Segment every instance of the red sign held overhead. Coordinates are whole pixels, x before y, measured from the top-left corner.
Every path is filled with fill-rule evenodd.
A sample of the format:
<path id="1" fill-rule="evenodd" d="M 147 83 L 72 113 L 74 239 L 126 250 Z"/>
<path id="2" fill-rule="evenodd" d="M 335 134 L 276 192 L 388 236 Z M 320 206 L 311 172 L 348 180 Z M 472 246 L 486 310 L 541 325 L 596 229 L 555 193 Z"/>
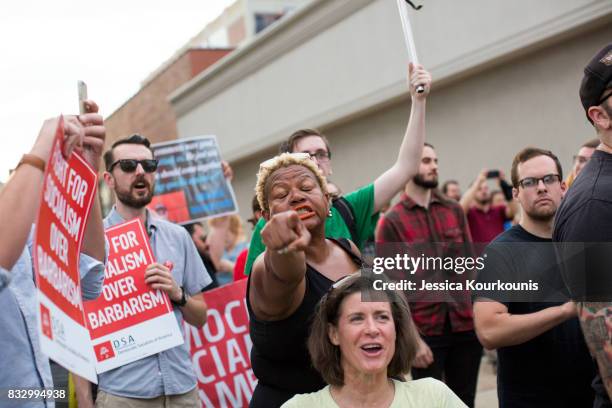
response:
<path id="1" fill-rule="evenodd" d="M 64 312 L 79 324 L 84 325 L 78 264 L 80 248 L 87 220 L 96 190 L 96 175 L 86 162 L 75 152 L 68 161 L 62 156 L 63 120 L 61 120 L 57 133 L 57 137 L 45 175 L 41 205 L 36 226 L 34 254 L 38 288 Z"/>
<path id="2" fill-rule="evenodd" d="M 60 118 L 54 142 L 44 175 L 41 203 L 36 224 L 33 253 L 39 302 L 39 327 L 41 346 L 44 353 L 68 369 L 92 381 L 96 381 L 94 366 L 94 357 L 84 319 L 84 311 L 81 294 L 79 265 L 80 251 L 87 221 L 96 191 L 97 177 L 95 172 L 79 154 L 75 152 L 67 160 L 63 156 L 62 151 L 64 136 L 63 118 Z"/>

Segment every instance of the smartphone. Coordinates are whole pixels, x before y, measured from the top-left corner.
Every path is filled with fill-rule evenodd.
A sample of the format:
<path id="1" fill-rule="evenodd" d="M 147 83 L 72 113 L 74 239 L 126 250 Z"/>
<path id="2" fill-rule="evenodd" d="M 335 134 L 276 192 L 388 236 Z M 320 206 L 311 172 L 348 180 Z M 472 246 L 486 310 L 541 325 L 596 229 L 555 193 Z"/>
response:
<path id="1" fill-rule="evenodd" d="M 80 80 L 77 82 L 78 88 L 79 110 L 79 114 L 83 114 L 87 113 L 87 112 L 84 101 L 87 100 L 87 86 L 85 82 Z"/>
<path id="2" fill-rule="evenodd" d="M 487 178 L 489 179 L 493 178 L 497 178 L 501 175 L 500 174 L 499 170 L 489 170 L 486 175 Z"/>

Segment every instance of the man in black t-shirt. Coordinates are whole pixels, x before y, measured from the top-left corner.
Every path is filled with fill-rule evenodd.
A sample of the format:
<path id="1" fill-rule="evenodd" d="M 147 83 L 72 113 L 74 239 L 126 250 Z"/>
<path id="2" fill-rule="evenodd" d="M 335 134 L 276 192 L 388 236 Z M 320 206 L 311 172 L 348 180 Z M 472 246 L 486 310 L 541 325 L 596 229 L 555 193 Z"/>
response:
<path id="1" fill-rule="evenodd" d="M 517 154 L 512 165 L 513 195 L 522 208 L 522 218 L 520 223 L 497 237 L 485 250 L 485 266 L 478 276 L 478 283 L 492 285 L 475 291 L 474 318 L 477 335 L 486 349 L 498 349 L 498 399 L 501 408 L 550 407 L 591 407 L 594 394 L 590 385 L 596 371 L 581 333 L 574 303 L 570 301 L 562 281 L 551 239 L 554 216 L 565 191 L 561 166 L 557 157 L 549 151 L 535 148 L 526 148 Z M 492 286 L 498 282 L 504 285 L 513 285 L 513 291 Z"/>
<path id="2" fill-rule="evenodd" d="M 580 319 L 589 349 L 597 361 L 601 376 L 593 384 L 597 394 L 595 407 L 612 407 L 608 396 L 612 394 L 612 348 L 610 338 L 612 331 L 612 64 L 612 44 L 609 44 L 598 52 L 585 68 L 580 90 L 580 98 L 588 119 L 595 128 L 601 143 L 572 186 L 560 208 L 555 223 L 553 240 L 559 242 L 563 276 L 571 293 L 572 298 L 578 302 Z"/>

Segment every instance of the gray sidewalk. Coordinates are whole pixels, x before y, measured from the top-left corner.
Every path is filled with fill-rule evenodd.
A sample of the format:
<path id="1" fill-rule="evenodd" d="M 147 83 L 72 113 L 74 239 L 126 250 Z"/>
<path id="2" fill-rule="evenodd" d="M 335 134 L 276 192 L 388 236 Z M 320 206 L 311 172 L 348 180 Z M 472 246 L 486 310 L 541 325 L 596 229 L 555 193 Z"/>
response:
<path id="1" fill-rule="evenodd" d="M 496 375 L 491 364 L 485 356 L 483 356 L 481 363 L 476 396 L 475 408 L 497 408 L 498 406 L 496 383 Z"/>

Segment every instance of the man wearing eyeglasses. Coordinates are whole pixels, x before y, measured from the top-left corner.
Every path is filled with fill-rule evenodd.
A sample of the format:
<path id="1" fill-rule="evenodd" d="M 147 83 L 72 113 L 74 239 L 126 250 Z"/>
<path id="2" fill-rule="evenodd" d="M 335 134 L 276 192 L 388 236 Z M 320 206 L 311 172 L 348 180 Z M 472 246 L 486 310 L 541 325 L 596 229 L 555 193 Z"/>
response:
<path id="1" fill-rule="evenodd" d="M 474 294 L 474 321 L 477 334 L 484 347 L 490 350 L 497 349 L 498 361 L 498 398 L 500 407 L 591 407 L 594 395 L 590 385 L 596 371 L 581 333 L 574 303 L 570 301 L 561 278 L 554 248 L 552 244 L 553 220 L 566 189 L 559 160 L 551 151 L 535 148 L 525 148 L 514 157 L 511 173 L 514 199 L 521 205 L 522 215 L 520 223 L 499 235 L 484 251 L 485 266 L 476 279 L 480 284 L 501 282 L 505 284 L 536 283 L 539 289 L 531 291 L 526 289 L 510 291 L 498 289 L 477 290 Z"/>
<path id="2" fill-rule="evenodd" d="M 153 216 L 146 207 L 151 201 L 154 193 L 155 173 L 158 163 L 153 156 L 149 140 L 139 135 L 133 135 L 127 138 L 116 141 L 104 156 L 106 168 L 104 179 L 109 188 L 115 192 L 116 198 L 115 204 L 104 221 L 105 229 L 138 217 L 145 225 L 156 262 L 148 266 L 145 273 L 145 280 L 152 288 L 164 291 L 173 303 L 174 313 L 181 328 L 183 320 L 197 327 L 203 326 L 206 321 L 207 306 L 201 294 L 202 290 L 212 282 L 188 233 L 184 228 Z M 100 374 L 96 407 L 201 407 L 197 391 L 197 383 L 187 345 L 184 344 Z M 91 406 L 93 401 L 86 388 L 79 384 L 79 407 Z"/>
<path id="3" fill-rule="evenodd" d="M 330 216 L 326 219 L 325 229 L 327 237 L 351 239 L 361 250 L 364 243 L 373 237 L 379 213 L 418 171 L 421 151 L 425 137 L 425 121 L 426 101 L 431 85 L 431 76 L 422 65 L 414 66 L 410 63 L 408 83 L 412 101 L 410 118 L 399 151 L 396 162 L 372 182 L 344 196 L 330 208 Z M 314 129 L 303 129 L 295 132 L 280 147 L 280 153 L 308 153 L 326 178 L 332 175 L 331 152 L 328 140 L 323 134 Z M 249 274 L 254 261 L 265 249 L 260 234 L 265 224 L 265 220 L 261 219 L 253 231 L 244 273 Z M 416 92 L 417 85 L 423 85 L 425 90 L 422 94 Z"/>
<path id="4" fill-rule="evenodd" d="M 600 375 L 593 383 L 596 393 L 595 407 L 612 407 L 609 397 L 612 393 L 612 359 L 610 334 L 612 330 L 612 226 L 612 43 L 602 48 L 585 67 L 579 95 L 588 120 L 595 127 L 600 143 L 568 193 L 558 212 L 553 237 L 555 241 L 561 242 L 563 276 L 571 292 L 572 298 L 577 302 L 585 338 L 591 352 L 598 362 Z"/>

